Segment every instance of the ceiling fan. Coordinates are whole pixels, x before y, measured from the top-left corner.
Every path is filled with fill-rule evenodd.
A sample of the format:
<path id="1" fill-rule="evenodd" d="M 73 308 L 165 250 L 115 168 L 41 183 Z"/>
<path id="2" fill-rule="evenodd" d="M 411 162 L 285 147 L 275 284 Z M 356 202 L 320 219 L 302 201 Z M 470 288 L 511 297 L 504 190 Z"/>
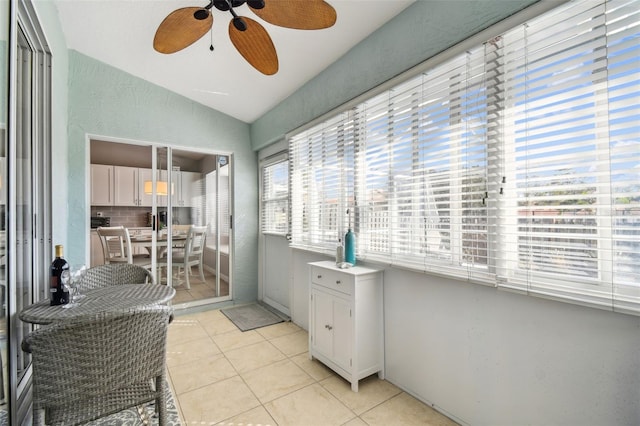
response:
<path id="1" fill-rule="evenodd" d="M 233 17 L 229 24 L 229 36 L 236 49 L 254 68 L 266 75 L 274 75 L 278 70 L 278 57 L 273 43 L 265 28 L 258 22 L 250 18 L 237 15 L 234 9 L 246 3 L 254 13 L 268 23 L 287 28 L 307 30 L 330 28 L 336 21 L 337 15 L 335 9 L 323 0 L 211 0 L 207 6 L 179 8 L 168 15 L 157 29 L 153 44 L 155 50 L 161 53 L 170 54 L 182 50 L 197 41 L 211 29 L 213 22 L 212 7 L 224 12 L 229 11 Z"/>

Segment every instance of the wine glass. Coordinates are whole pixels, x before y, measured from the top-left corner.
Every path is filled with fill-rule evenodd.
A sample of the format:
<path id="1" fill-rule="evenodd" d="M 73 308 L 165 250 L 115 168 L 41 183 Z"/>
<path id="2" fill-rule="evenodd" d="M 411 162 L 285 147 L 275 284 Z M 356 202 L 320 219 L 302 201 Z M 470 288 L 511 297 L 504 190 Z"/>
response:
<path id="1" fill-rule="evenodd" d="M 62 305 L 62 308 L 69 308 L 73 306 L 71 276 L 71 269 L 70 267 L 66 269 L 63 269 L 60 276 L 61 283 L 64 290 L 68 295 L 69 299 L 66 304 Z"/>
<path id="2" fill-rule="evenodd" d="M 86 295 L 80 294 L 80 285 L 86 275 L 87 269 L 86 265 L 82 264 L 78 265 L 71 265 L 69 269 L 69 274 L 68 285 L 70 289 L 70 304 L 71 306 Z"/>

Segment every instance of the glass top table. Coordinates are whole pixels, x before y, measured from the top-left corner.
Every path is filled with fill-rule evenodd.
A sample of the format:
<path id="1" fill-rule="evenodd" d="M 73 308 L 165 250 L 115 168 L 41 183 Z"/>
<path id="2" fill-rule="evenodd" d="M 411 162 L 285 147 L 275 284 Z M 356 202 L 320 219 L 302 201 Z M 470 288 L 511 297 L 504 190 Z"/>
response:
<path id="1" fill-rule="evenodd" d="M 22 321 L 37 324 L 48 324 L 53 322 L 97 314 L 105 312 L 121 311 L 144 306 L 168 303 L 175 294 L 175 289 L 164 285 L 148 284 L 127 284 L 123 285 L 115 285 L 86 291 L 83 298 L 66 305 L 50 306 L 50 300 L 46 299 L 28 306 L 20 312 L 19 317 Z"/>

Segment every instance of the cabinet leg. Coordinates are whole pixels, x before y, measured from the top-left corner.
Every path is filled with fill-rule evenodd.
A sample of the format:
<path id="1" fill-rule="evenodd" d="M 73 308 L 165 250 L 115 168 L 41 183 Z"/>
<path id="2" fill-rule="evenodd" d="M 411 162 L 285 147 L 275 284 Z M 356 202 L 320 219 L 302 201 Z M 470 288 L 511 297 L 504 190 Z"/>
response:
<path id="1" fill-rule="evenodd" d="M 358 388 L 359 382 L 358 380 L 355 380 L 351 382 L 351 390 L 354 392 L 358 392 Z"/>
<path id="2" fill-rule="evenodd" d="M 382 380 L 386 379 L 385 378 L 384 370 L 379 370 L 377 374 L 379 379 Z"/>

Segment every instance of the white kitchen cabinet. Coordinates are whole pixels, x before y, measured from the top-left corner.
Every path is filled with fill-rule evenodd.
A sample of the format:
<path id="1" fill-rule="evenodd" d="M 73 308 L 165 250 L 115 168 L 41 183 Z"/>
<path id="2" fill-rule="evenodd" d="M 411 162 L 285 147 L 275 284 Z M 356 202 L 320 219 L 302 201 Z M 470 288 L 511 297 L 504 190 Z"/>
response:
<path id="1" fill-rule="evenodd" d="M 119 166 L 114 166 L 115 184 L 115 200 L 114 204 L 118 206 L 139 206 L 138 193 L 138 168 Z"/>
<path id="2" fill-rule="evenodd" d="M 192 207 L 192 199 L 195 194 L 196 196 L 195 186 L 198 180 L 201 179 L 201 174 L 196 172 L 180 171 L 173 171 L 172 174 L 174 189 L 172 196 L 172 202 L 174 207 Z"/>
<path id="3" fill-rule="evenodd" d="M 140 206 L 148 207 L 152 207 L 153 198 L 151 194 L 145 193 L 145 182 L 149 182 L 152 181 L 152 169 L 148 169 L 138 168 L 138 197 L 140 202 Z"/>
<path id="4" fill-rule="evenodd" d="M 145 193 L 144 187 L 145 181 L 152 181 L 152 170 L 150 169 L 120 166 L 114 166 L 114 182 L 115 190 L 114 199 L 115 197 L 114 205 L 121 206 L 134 206 L 151 207 L 152 203 L 152 196 Z"/>
<path id="5" fill-rule="evenodd" d="M 91 188 L 91 205 L 101 206 L 114 205 L 114 166 L 97 164 L 91 164 L 90 172 L 91 172 L 90 180 Z"/>
<path id="6" fill-rule="evenodd" d="M 383 280 L 383 271 L 366 267 L 358 266 L 340 270 L 332 261 L 310 263 L 310 291 L 309 356 L 323 363 L 350 382 L 352 390 L 357 392 L 359 380 L 375 373 L 383 380 L 384 376 Z"/>

